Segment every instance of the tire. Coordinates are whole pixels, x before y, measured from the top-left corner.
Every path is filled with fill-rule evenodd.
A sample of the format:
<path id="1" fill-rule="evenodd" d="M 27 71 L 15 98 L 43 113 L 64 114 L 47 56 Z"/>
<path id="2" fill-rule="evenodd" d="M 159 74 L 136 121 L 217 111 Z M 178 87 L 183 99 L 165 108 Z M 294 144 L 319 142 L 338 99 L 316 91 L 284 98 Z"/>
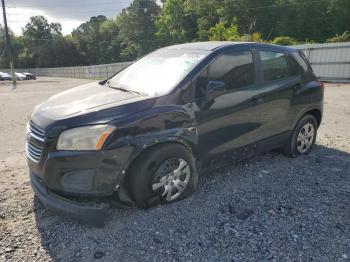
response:
<path id="1" fill-rule="evenodd" d="M 169 203 L 186 198 L 194 192 L 198 181 L 198 175 L 194 158 L 190 151 L 180 144 L 172 143 L 167 143 L 169 144 L 159 145 L 154 147 L 143 153 L 132 163 L 127 180 L 127 186 L 132 199 L 139 208 L 147 208 L 159 203 Z M 174 193 L 173 198 L 168 197 L 169 192 Z M 174 172 L 169 171 L 174 169 Z"/>
<path id="2" fill-rule="evenodd" d="M 293 131 L 284 148 L 283 153 L 287 156 L 293 158 L 298 156 L 308 154 L 310 153 L 316 140 L 317 134 L 317 122 L 314 116 L 307 114 L 302 117 L 297 124 Z M 313 130 L 312 137 L 310 130 Z M 300 139 L 299 137 L 300 134 Z M 304 140 L 304 145 L 303 143 Z"/>

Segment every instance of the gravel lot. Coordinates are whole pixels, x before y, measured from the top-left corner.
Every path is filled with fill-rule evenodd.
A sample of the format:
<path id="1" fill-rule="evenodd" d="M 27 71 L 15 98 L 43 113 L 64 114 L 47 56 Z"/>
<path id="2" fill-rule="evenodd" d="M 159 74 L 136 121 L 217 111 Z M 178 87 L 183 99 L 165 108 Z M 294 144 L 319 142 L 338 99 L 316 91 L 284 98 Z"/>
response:
<path id="1" fill-rule="evenodd" d="M 350 85 L 327 85 L 325 93 L 325 115 L 313 153 L 307 156 L 294 159 L 287 158 L 277 152 L 273 152 L 233 165 L 227 160 L 207 166 L 201 175 L 197 192 L 188 199 L 177 203 L 148 210 L 126 210 L 114 209 L 110 211 L 108 222 L 104 228 L 94 228 L 64 219 L 43 208 L 34 197 L 28 180 L 24 148 L 25 126 L 31 111 L 36 104 L 61 91 L 89 81 L 74 79 L 41 78 L 36 81 L 19 82 L 17 90 L 12 91 L 9 83 L 0 83 L 0 196 L 0 261 L 90 261 L 94 260 L 107 261 L 350 261 Z"/>

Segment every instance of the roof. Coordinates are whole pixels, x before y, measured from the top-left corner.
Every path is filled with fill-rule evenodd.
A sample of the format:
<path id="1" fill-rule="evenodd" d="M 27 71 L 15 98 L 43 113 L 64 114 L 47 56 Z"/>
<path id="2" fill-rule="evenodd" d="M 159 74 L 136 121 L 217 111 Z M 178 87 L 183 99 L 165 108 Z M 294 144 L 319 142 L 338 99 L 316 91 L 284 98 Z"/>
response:
<path id="1" fill-rule="evenodd" d="M 219 41 L 210 41 L 206 42 L 198 42 L 188 43 L 170 46 L 166 48 L 173 49 L 180 49 L 197 50 L 212 51 L 225 47 L 229 46 L 242 45 L 249 45 L 253 47 L 255 46 L 258 47 L 267 47 L 277 48 L 284 51 L 288 52 L 292 52 L 296 50 L 295 49 L 288 47 L 276 45 L 262 43 L 244 42 Z"/>

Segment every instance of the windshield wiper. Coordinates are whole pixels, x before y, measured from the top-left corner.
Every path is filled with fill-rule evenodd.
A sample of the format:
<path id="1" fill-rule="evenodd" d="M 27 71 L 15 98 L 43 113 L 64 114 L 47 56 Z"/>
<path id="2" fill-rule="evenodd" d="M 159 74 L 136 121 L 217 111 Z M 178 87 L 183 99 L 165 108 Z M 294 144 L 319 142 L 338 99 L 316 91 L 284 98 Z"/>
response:
<path id="1" fill-rule="evenodd" d="M 128 89 L 118 86 L 119 87 L 115 86 L 111 86 L 109 81 L 107 81 L 107 83 L 108 87 L 119 90 L 125 92 L 127 92 L 140 95 L 142 94 L 139 92 Z"/>

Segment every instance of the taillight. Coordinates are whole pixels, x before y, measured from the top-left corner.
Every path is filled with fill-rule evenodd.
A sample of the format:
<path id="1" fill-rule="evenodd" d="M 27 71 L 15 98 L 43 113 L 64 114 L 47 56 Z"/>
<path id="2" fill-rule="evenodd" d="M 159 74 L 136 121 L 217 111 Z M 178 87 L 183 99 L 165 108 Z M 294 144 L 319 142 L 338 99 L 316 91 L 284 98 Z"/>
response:
<path id="1" fill-rule="evenodd" d="M 324 91 L 325 86 L 323 82 L 319 81 L 318 80 L 318 84 L 319 84 L 322 91 Z"/>

